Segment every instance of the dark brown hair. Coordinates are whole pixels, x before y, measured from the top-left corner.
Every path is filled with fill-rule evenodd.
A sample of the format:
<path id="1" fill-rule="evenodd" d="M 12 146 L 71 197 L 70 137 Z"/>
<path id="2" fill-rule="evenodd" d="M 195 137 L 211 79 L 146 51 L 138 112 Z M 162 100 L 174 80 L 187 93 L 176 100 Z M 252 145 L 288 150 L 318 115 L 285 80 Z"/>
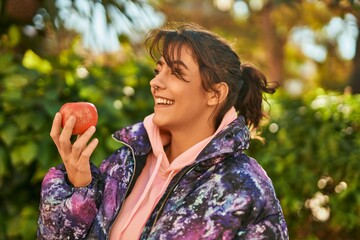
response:
<path id="1" fill-rule="evenodd" d="M 190 47 L 193 53 L 194 60 L 198 63 L 203 87 L 207 91 L 216 91 L 213 86 L 217 83 L 224 82 L 228 85 L 229 90 L 228 95 L 225 101 L 221 106 L 215 119 L 215 126 L 218 127 L 225 114 L 233 105 L 238 113 L 244 116 L 247 124 L 255 128 L 259 126 L 260 121 L 264 115 L 262 109 L 262 101 L 264 98 L 264 93 L 274 93 L 277 86 L 269 86 L 266 77 L 256 68 L 248 64 L 241 64 L 240 58 L 232 49 L 226 41 L 217 35 L 195 24 L 177 24 L 174 26 L 169 26 L 151 31 L 146 41 L 148 50 L 152 58 L 157 61 L 162 56 L 170 68 L 174 67 L 171 64 L 176 56 L 179 57 L 182 46 Z"/>

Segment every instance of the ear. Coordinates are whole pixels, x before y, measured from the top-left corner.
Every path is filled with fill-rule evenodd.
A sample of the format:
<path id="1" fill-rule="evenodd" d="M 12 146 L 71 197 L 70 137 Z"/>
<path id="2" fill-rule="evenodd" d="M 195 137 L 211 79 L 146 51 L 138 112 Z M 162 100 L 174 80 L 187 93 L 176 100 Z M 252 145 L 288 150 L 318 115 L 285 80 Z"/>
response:
<path id="1" fill-rule="evenodd" d="M 214 88 L 217 90 L 208 92 L 208 105 L 211 106 L 215 106 L 219 104 L 225 100 L 228 94 L 229 88 L 228 90 L 228 86 L 225 82 L 221 82 L 214 85 Z"/>

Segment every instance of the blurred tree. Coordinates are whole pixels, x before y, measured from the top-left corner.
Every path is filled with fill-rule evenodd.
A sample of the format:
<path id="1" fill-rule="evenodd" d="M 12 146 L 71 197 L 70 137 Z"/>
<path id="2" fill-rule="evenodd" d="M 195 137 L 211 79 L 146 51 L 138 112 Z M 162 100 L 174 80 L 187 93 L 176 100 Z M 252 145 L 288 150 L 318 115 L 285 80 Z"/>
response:
<path id="1" fill-rule="evenodd" d="M 350 13 L 354 16 L 356 20 L 355 22 L 358 33 L 358 35 L 355 48 L 356 48 L 355 54 L 353 58 L 352 63 L 353 67 L 348 79 L 348 85 L 351 89 L 352 93 L 356 94 L 360 93 L 360 35 L 360 4 L 358 1 L 354 0 L 343 1 L 337 0 L 330 0 L 326 2 L 330 10 L 337 15 L 342 16 L 346 15 L 346 14 Z"/>
<path id="2" fill-rule="evenodd" d="M 40 0 L 6 0 L 1 3 L 5 5 L 2 10 L 2 16 L 3 16 L 4 12 L 10 20 L 11 19 L 18 22 L 25 23 L 32 23 L 32 20 L 40 6 L 41 6 Z"/>
<path id="3" fill-rule="evenodd" d="M 0 239 L 36 239 L 36 232 L 41 181 L 48 169 L 59 163 L 59 156 L 49 136 L 53 116 L 64 102 L 73 101 L 89 101 L 95 103 L 99 112 L 99 121 L 96 136 L 102 139 L 92 160 L 97 164 L 119 145 L 110 139 L 111 133 L 121 126 L 141 120 L 145 114 L 150 112 L 152 104 L 148 82 L 153 74 L 146 57 L 137 62 L 134 57 L 133 44 L 140 40 L 148 29 L 161 24 L 162 17 L 145 1 L 128 1 L 34 0 L 1 0 L 0 5 L 0 158 Z M 81 45 L 79 39 L 83 41 Z"/>
<path id="4" fill-rule="evenodd" d="M 272 179 L 283 208 L 292 240 L 313 240 L 317 239 L 348 240 L 356 239 L 360 232 L 360 187 L 359 183 L 360 177 L 358 170 L 360 166 L 359 158 L 360 146 L 360 95 L 351 95 L 346 93 L 332 92 L 317 89 L 308 92 L 298 98 L 289 95 L 283 91 L 279 91 L 268 98 L 272 109 L 268 108 L 271 119 L 262 125 L 262 136 L 264 141 L 253 140 L 248 153 L 259 161 Z"/>
<path id="5" fill-rule="evenodd" d="M 0 24 L 1 34 L 6 33 L 10 27 L 15 25 L 20 27 L 22 36 L 21 41 L 17 48 L 19 53 L 23 53 L 29 48 L 41 54 L 47 53 L 58 54 L 63 48 L 68 48 L 71 41 L 77 34 L 69 34 L 73 31 L 80 34 L 84 47 L 98 53 L 107 52 L 113 52 L 119 50 L 120 46 L 119 37 L 124 38 L 131 42 L 141 41 L 145 33 L 150 29 L 158 26 L 162 24 L 163 18 L 162 14 L 154 9 L 147 1 L 139 0 L 124 1 L 110 0 L 102 1 L 92 0 L 88 1 L 80 0 L 5 0 L 0 3 Z"/>
<path id="6" fill-rule="evenodd" d="M 229 39 L 234 39 L 235 45 L 242 58 L 256 63 L 264 70 L 270 81 L 276 81 L 286 88 L 290 88 L 293 82 L 300 82 L 294 86 L 305 90 L 310 89 L 317 85 L 330 89 L 341 91 L 345 89 L 348 84 L 355 86 L 353 82 L 348 80 L 351 72 L 355 73 L 351 79 L 356 80 L 360 79 L 357 74 L 358 54 L 352 57 L 345 58 L 341 55 L 344 51 L 340 53 L 346 31 L 352 31 L 350 38 L 358 38 L 358 26 L 353 27 L 353 16 L 357 17 L 359 5 L 356 1 L 329 1 L 257 0 L 209 0 L 181 1 L 163 0 L 160 8 L 165 14 L 168 21 L 192 21 L 221 33 Z M 340 23 L 340 32 L 334 33 L 330 26 L 335 22 Z"/>
<path id="7" fill-rule="evenodd" d="M 351 88 L 351 92 L 355 94 L 359 94 L 360 92 L 360 37 L 358 37 L 356 43 L 356 50 L 355 55 L 353 59 L 353 69 L 350 75 L 348 84 Z M 360 16 L 357 16 L 358 29 L 360 30 Z"/>

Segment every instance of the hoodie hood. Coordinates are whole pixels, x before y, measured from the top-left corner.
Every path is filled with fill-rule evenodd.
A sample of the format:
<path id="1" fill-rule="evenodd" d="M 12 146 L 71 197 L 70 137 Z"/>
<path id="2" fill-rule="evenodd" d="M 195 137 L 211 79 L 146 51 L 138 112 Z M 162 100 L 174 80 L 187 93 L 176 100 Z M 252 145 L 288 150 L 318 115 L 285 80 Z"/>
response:
<path id="1" fill-rule="evenodd" d="M 216 135 L 201 152 L 195 162 L 200 162 L 209 159 L 212 165 L 221 161 L 229 155 L 239 151 L 243 151 L 249 148 L 250 138 L 250 133 L 245 123 L 245 120 L 243 116 L 239 116 Z M 117 131 L 113 134 L 113 138 L 131 147 L 136 155 L 145 155 L 149 153 L 151 149 L 151 145 L 144 124 L 140 122 Z"/>

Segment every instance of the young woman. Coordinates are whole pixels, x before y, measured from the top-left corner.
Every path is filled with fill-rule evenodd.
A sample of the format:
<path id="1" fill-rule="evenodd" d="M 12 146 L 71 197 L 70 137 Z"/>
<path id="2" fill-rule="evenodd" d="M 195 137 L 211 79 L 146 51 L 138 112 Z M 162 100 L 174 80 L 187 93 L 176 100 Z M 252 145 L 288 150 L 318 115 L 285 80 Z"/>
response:
<path id="1" fill-rule="evenodd" d="M 282 211 L 271 181 L 257 162 L 243 152 L 249 147 L 249 127 L 257 127 L 263 115 L 262 110 L 263 93 L 273 93 L 275 88 L 269 86 L 263 74 L 249 65 L 241 64 L 238 56 L 222 38 L 196 25 L 184 24 L 173 30 L 164 28 L 152 31 L 147 40 L 149 53 L 157 61 L 154 78 L 149 82 L 154 100 L 154 113 L 146 117 L 143 122 L 124 128 L 114 133 L 113 137 L 125 145 L 102 162 L 100 168 L 96 168 L 89 160 L 98 143 L 97 139 L 90 140 L 96 128 L 91 127 L 73 143 L 69 140 L 76 120 L 71 117 L 61 131 L 61 114 L 56 114 L 50 134 L 58 149 L 64 163 L 49 170 L 43 181 L 41 194 L 38 239 L 224 239 L 288 239 L 287 228 Z"/>

